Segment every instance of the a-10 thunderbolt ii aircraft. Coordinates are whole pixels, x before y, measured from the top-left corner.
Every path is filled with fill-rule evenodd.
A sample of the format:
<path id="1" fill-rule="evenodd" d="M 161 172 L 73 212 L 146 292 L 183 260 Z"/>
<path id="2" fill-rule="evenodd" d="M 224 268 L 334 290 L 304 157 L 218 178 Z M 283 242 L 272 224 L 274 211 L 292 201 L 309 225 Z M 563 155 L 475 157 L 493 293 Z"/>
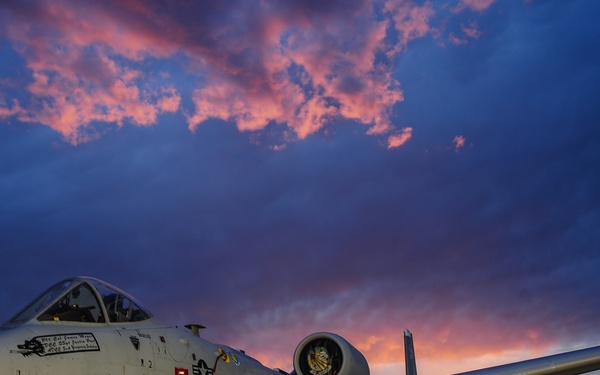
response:
<path id="1" fill-rule="evenodd" d="M 131 296 L 106 282 L 86 277 L 75 277 L 60 282 L 50 288 L 15 316 L 0 327 L 0 375 L 282 375 L 286 372 L 268 368 L 239 350 L 223 345 L 214 344 L 201 338 L 197 332 L 203 326 L 191 324 L 182 329 L 161 324 L 152 314 Z M 369 375 L 369 367 L 363 355 L 342 337 L 333 333 L 313 333 L 300 342 L 293 356 L 293 375 Z M 472 371 L 461 375 L 573 375 L 600 369 L 600 346 L 491 368 Z M 405 355 L 407 375 L 417 375 L 412 335 L 405 330 Z"/>

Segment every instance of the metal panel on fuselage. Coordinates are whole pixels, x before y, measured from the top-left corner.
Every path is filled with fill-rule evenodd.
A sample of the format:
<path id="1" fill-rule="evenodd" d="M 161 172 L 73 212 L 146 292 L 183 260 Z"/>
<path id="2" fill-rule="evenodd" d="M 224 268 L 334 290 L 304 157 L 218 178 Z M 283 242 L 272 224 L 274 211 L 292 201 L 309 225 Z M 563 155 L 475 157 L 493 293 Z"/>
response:
<path id="1" fill-rule="evenodd" d="M 4 333 L 10 332 L 9 356 L 13 373 L 47 375 L 79 375 L 83 374 L 96 375 L 118 374 L 122 373 L 122 364 L 117 364 L 112 352 L 102 343 L 114 341 L 116 334 L 107 327 L 72 325 L 32 325 L 18 327 Z"/>

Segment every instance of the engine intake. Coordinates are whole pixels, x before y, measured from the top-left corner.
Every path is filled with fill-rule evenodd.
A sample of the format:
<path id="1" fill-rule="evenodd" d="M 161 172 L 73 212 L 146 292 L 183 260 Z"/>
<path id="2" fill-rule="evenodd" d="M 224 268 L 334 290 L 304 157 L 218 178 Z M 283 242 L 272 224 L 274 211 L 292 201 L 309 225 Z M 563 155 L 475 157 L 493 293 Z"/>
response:
<path id="1" fill-rule="evenodd" d="M 321 332 L 310 335 L 300 342 L 294 353 L 294 369 L 297 375 L 369 375 L 370 371 L 366 360 L 362 353 L 352 346 L 350 343 L 340 336 L 332 333 Z"/>

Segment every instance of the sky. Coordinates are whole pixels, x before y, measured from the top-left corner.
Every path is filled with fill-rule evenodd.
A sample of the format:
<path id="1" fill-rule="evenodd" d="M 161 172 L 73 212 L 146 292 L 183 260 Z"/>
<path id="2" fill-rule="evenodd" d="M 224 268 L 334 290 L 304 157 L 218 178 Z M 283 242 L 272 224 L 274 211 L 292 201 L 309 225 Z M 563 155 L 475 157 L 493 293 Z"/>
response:
<path id="1" fill-rule="evenodd" d="M 0 250 L 0 321 L 5 321 L 50 285 L 69 276 L 84 275 L 103 279 L 137 296 L 161 321 L 181 325 L 192 322 L 209 326 L 203 335 L 210 340 L 242 348 L 268 366 L 291 370 L 295 346 L 311 332 L 338 332 L 365 354 L 373 375 L 403 374 L 403 328 L 412 330 L 420 375 L 448 374 L 600 344 L 600 127 L 600 34 L 598 1 L 484 0 L 414 1 L 403 0 L 187 1 L 8 1 L 0 3 Z"/>

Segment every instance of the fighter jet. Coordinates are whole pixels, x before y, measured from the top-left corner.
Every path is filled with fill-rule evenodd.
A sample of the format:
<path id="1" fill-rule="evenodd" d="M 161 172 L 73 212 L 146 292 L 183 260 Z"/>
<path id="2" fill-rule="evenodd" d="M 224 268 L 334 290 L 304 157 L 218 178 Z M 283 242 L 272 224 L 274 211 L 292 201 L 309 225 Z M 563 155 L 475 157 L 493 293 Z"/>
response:
<path id="1" fill-rule="evenodd" d="M 161 324 L 151 312 L 129 294 L 101 280 L 87 277 L 73 277 L 55 284 L 0 327 L 0 375 L 283 375 L 287 372 L 266 367 L 240 350 L 225 345 L 215 344 L 201 338 L 198 331 L 204 327 L 198 324 L 189 324 L 182 328 Z M 293 356 L 293 372 L 289 375 L 369 375 L 369 367 L 364 356 L 341 336 L 326 332 L 318 332 L 309 335 L 299 343 Z M 574 375 L 600 369 L 600 347 L 591 348 L 513 364 L 468 372 L 461 375 Z M 416 365 L 412 334 L 406 329 L 405 337 L 406 375 L 416 375 Z"/>

